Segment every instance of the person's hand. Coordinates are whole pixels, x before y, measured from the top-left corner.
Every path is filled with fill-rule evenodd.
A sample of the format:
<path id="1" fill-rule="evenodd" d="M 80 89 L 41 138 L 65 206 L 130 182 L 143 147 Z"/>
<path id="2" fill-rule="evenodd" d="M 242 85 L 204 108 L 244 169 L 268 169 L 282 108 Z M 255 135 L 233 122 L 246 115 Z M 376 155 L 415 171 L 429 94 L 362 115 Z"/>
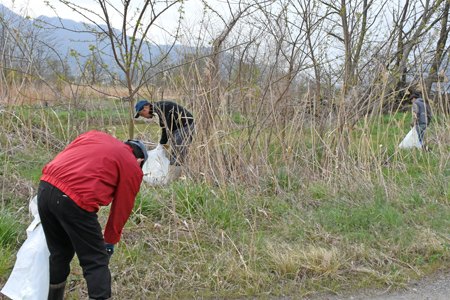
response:
<path id="1" fill-rule="evenodd" d="M 114 245 L 112 244 L 106 244 L 106 252 L 108 253 L 109 257 L 110 259 L 111 257 L 114 252 Z"/>

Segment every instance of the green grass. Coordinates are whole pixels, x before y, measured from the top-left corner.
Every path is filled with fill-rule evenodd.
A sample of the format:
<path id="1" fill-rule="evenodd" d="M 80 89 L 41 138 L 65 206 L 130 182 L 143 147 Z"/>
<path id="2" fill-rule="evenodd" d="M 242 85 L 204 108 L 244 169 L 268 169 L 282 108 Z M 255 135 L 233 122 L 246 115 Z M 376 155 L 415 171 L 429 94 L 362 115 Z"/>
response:
<path id="1" fill-rule="evenodd" d="M 10 258 L 14 257 L 17 253 L 17 249 L 14 248 L 16 247 L 10 246 L 0 246 L 0 251 L 2 254 L 0 257 L 0 280 L 5 283 L 7 279 L 11 272 L 14 265 L 15 259 L 13 260 Z"/>
<path id="2" fill-rule="evenodd" d="M 17 212 L 15 212 L 11 209 L 3 208 L 5 209 L 0 210 L 0 247 L 7 249 L 12 248 L 17 248 L 17 245 L 19 245 L 22 239 L 18 237 L 23 233 L 23 231 L 25 228 L 25 224 L 21 223 L 22 219 L 17 217 L 21 215 Z"/>
<path id="3" fill-rule="evenodd" d="M 358 205 L 344 203 L 336 201 L 331 205 L 325 205 L 315 212 L 323 218 L 323 224 L 328 231 L 345 235 L 350 241 L 357 242 L 370 242 L 374 240 L 379 233 L 384 238 L 391 232 L 395 230 L 404 223 L 403 215 L 400 209 L 391 203 L 387 201 L 383 195 L 379 193 L 375 193 L 373 200 L 369 202 L 363 202 Z"/>
<path id="4" fill-rule="evenodd" d="M 232 115 L 232 118 L 235 123 L 240 124 L 246 124 L 247 120 L 247 118 L 241 114 L 240 113 L 236 113 Z"/>

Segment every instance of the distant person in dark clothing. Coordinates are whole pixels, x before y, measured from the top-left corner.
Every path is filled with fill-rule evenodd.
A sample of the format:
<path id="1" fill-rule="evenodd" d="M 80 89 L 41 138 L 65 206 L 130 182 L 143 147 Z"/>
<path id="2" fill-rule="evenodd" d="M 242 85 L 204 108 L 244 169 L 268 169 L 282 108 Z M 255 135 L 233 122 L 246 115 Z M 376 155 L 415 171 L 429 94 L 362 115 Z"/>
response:
<path id="1" fill-rule="evenodd" d="M 418 94 L 413 94 L 411 98 L 412 98 L 413 107 L 412 108 L 412 124 L 416 129 L 418 134 L 419 140 L 423 148 L 428 150 L 432 150 L 426 145 L 424 145 L 424 137 L 427 127 L 430 123 L 432 118 L 431 112 L 428 106 L 424 101 Z"/>
<path id="2" fill-rule="evenodd" d="M 121 141 L 105 133 L 94 131 L 90 131 L 76 138 L 71 144 L 44 167 L 38 189 L 38 210 L 49 250 L 50 284 L 48 300 L 63 300 L 67 277 L 70 273 L 70 263 L 76 253 L 87 284 L 89 299 L 96 299 L 100 300 L 111 299 L 111 277 L 109 269 L 109 259 L 114 251 L 114 246 L 121 238 L 122 230 L 130 215 L 143 178 L 142 167 L 148 157 L 145 146 L 140 142 L 135 140 Z M 108 220 L 103 233 L 97 215 L 100 206 L 107 206 L 111 204 Z"/>
<path id="3" fill-rule="evenodd" d="M 161 140 L 158 142 L 163 145 L 169 145 L 171 149 L 170 158 L 170 164 L 168 178 L 168 182 L 177 180 L 181 174 L 181 166 L 185 163 L 188 152 L 188 147 L 192 140 L 195 128 L 193 115 L 183 107 L 171 101 L 162 101 L 150 103 L 144 100 L 142 100 L 136 103 L 135 108 L 136 113 L 135 118 L 142 116 L 146 118 L 152 118 L 156 114 L 159 119 L 159 124 L 162 129 Z"/>

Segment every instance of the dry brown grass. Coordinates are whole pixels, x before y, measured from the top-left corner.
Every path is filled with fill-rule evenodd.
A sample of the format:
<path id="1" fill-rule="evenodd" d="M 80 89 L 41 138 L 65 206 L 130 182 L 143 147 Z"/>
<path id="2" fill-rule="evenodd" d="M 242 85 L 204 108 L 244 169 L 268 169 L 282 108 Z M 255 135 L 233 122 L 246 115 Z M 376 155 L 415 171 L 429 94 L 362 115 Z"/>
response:
<path id="1" fill-rule="evenodd" d="M 66 84 L 58 86 L 59 85 L 53 85 L 30 83 L 24 84 L 14 84 L 10 85 L 0 84 L 0 95 L 2 95 L 0 102 L 0 106 L 40 105 L 51 106 L 63 102 L 68 102 L 69 103 L 82 95 L 91 98 L 97 98 L 120 99 L 127 96 L 127 89 L 121 87 L 101 86 L 88 86 L 70 85 Z"/>

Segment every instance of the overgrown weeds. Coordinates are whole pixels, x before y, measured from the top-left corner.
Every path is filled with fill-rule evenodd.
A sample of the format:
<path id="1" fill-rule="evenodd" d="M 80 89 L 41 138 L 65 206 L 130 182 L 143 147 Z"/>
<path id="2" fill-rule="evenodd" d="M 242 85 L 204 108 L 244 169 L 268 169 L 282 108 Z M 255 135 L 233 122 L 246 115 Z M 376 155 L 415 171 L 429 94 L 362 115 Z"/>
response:
<path id="1" fill-rule="evenodd" d="M 331 118 L 323 125 L 300 109 L 294 109 L 292 120 L 282 125 L 271 118 L 271 124 L 257 121 L 248 113 L 242 116 L 225 112 L 215 122 L 207 135 L 201 122 L 192 146 L 184 180 L 161 187 L 149 187 L 144 182 L 136 200 L 135 207 L 111 262 L 114 296 L 120 299 L 135 299 L 260 296 L 292 293 L 306 295 L 319 291 L 339 293 L 344 290 L 377 286 L 401 286 L 411 278 L 420 276 L 440 265 L 447 265 L 450 258 L 448 247 L 450 211 L 449 202 L 448 124 L 444 113 L 439 114 L 427 136 L 434 151 L 399 150 L 397 146 L 408 130 L 409 115 L 402 113 L 363 118 L 352 127 L 344 127 L 337 136 Z M 105 131 L 120 139 L 125 139 L 127 130 L 127 104 L 105 99 L 87 98 L 82 110 L 71 110 L 67 105 L 6 107 L 1 110 L 1 208 L 2 252 L 13 257 L 24 239 L 24 230 L 29 220 L 27 213 L 28 200 L 35 192 L 42 167 L 78 135 L 90 129 Z M 67 296 L 76 299 L 86 298 L 85 284 L 78 263 L 74 260 Z M 160 138 L 157 124 L 138 121 L 135 126 L 137 135 L 150 145 Z M 0 275 L 4 283 L 12 267 L 12 263 L 0 259 Z M 183 104 L 200 117 L 200 108 L 187 102 Z M 108 213 L 108 207 L 100 210 L 100 221 L 105 224 Z"/>

